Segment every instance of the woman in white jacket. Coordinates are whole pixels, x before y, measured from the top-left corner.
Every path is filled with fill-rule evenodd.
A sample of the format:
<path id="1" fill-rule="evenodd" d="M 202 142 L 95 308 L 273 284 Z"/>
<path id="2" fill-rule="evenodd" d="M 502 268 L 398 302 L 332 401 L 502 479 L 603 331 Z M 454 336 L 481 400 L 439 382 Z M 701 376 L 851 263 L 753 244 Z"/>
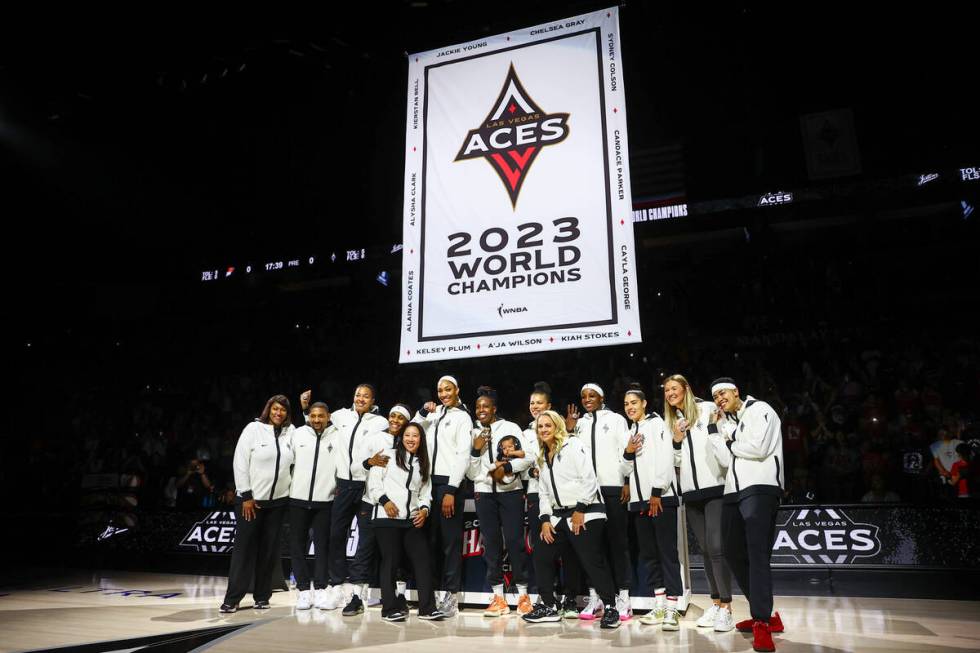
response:
<path id="1" fill-rule="evenodd" d="M 362 586 L 370 581 L 370 569 L 363 560 L 355 559 L 349 567 L 346 556 L 347 542 L 352 522 L 357 517 L 362 501 L 367 473 L 355 454 L 359 443 L 373 439 L 374 435 L 383 431 L 388 427 L 388 421 L 377 413 L 375 388 L 370 384 L 362 383 L 355 388 L 352 407 L 338 410 L 331 414 L 331 425 L 337 431 L 334 452 L 337 474 L 337 492 L 332 511 L 330 530 L 330 586 L 326 600 L 326 609 L 333 609 L 343 605 L 343 616 L 352 616 L 363 612 L 364 606 L 360 594 Z"/>
<path id="2" fill-rule="evenodd" d="M 607 523 L 605 529 L 607 550 L 618 591 L 615 607 L 623 621 L 631 619 L 632 615 L 629 593 L 632 582 L 633 568 L 629 553 L 628 530 L 628 517 L 629 485 L 622 468 L 622 455 L 629 439 L 629 428 L 623 416 L 607 409 L 604 402 L 604 392 L 598 384 L 588 383 L 581 388 L 581 404 L 586 412 L 580 419 L 575 406 L 570 406 L 566 418 L 566 424 L 574 421 L 574 434 L 579 437 L 589 453 L 592 466 L 600 485 L 602 500 L 606 507 Z M 596 595 L 594 579 L 590 578 L 590 599 L 579 615 L 581 619 L 594 620 L 605 607 Z"/>
<path id="3" fill-rule="evenodd" d="M 398 403 L 389 410 L 387 430 L 375 433 L 357 443 L 353 459 L 356 464 L 358 460 L 368 475 L 371 467 L 385 466 L 390 462 L 384 451 L 395 448 L 411 418 L 410 409 L 404 404 Z M 371 520 L 373 505 L 369 496 L 365 493 L 357 513 L 358 534 L 357 547 L 351 568 L 368 570 L 367 577 L 373 582 L 377 583 L 378 571 L 378 549 Z M 397 597 L 400 602 L 403 613 L 407 611 L 404 582 L 397 582 Z M 365 579 L 356 589 L 359 595 L 366 595 L 368 583 Z"/>
<path id="4" fill-rule="evenodd" d="M 487 567 L 487 581 L 493 592 L 492 600 L 483 615 L 494 617 L 509 614 L 510 608 L 504 596 L 503 573 L 504 541 L 512 568 L 513 580 L 518 589 L 517 612 L 526 615 L 532 608 L 527 585 L 527 558 L 524 543 L 524 488 L 521 476 L 531 466 L 532 461 L 522 442 L 522 432 L 515 423 L 497 418 L 497 392 L 492 388 L 482 385 L 477 391 L 475 410 L 478 426 L 472 430 L 473 439 L 467 476 L 474 484 L 474 499 L 484 545 L 483 557 Z M 504 447 L 505 443 L 516 444 L 514 453 L 506 456 Z"/>
<path id="5" fill-rule="evenodd" d="M 674 455 L 663 419 L 655 413 L 647 413 L 648 404 L 645 394 L 639 386 L 635 385 L 624 395 L 624 406 L 627 417 L 631 422 L 631 436 L 623 457 L 630 465 L 630 511 L 634 514 L 641 566 L 647 573 L 647 585 L 655 591 L 655 608 L 641 619 L 642 623 L 652 625 L 662 624 L 664 630 L 673 631 L 679 630 L 677 600 L 683 591 L 677 541 L 678 511 L 679 502 L 675 488 Z"/>
<path id="6" fill-rule="evenodd" d="M 537 417 L 545 411 L 552 410 L 551 385 L 545 382 L 536 382 L 530 395 L 528 410 L 533 420 L 523 432 L 525 446 L 532 465 L 525 473 L 528 522 L 532 527 L 539 514 L 539 494 L 538 487 L 540 471 L 536 463 L 540 455 L 535 425 Z M 580 563 L 574 553 L 562 558 L 560 583 L 564 594 L 560 611 L 563 618 L 578 619 L 580 610 L 576 600 L 582 588 L 582 572 Z M 527 542 L 532 552 L 538 539 L 533 529 L 529 527 L 530 532 Z"/>
<path id="7" fill-rule="evenodd" d="M 336 491 L 336 472 L 334 451 L 337 431 L 330 426 L 330 414 L 326 403 L 316 402 L 309 408 L 309 424 L 300 427 L 292 433 L 292 448 L 294 455 L 289 505 L 290 541 L 292 568 L 298 591 L 296 609 L 326 608 L 328 580 L 329 532 L 333 503 Z M 314 553 L 313 596 L 310 591 L 311 578 L 307 558 L 310 526 L 313 530 Z"/>
<path id="8" fill-rule="evenodd" d="M 372 523 L 381 554 L 380 574 L 382 597 L 382 618 L 388 621 L 405 621 L 408 612 L 397 599 L 395 588 L 395 572 L 399 567 L 403 556 L 407 558 L 416 572 L 419 606 L 418 616 L 422 619 L 435 620 L 445 617 L 436 609 L 432 584 L 431 555 L 423 527 L 429 515 L 432 500 L 430 470 L 424 430 L 419 424 L 413 423 L 408 425 L 394 448 L 382 451 L 390 460 L 386 466 L 372 466 L 368 478 L 367 495 L 373 504 Z"/>
<path id="9" fill-rule="evenodd" d="M 554 411 L 544 411 L 537 417 L 536 426 L 541 454 L 537 462 L 542 472 L 539 481 L 540 503 L 540 534 L 534 550 L 534 566 L 539 586 L 540 600 L 531 612 L 521 617 L 531 623 L 560 621 L 562 617 L 553 592 L 556 558 L 577 555 L 587 576 L 595 585 L 599 598 L 608 606 L 601 618 L 601 628 L 617 628 L 620 624 L 619 614 L 614 607 L 615 587 L 604 553 L 604 530 L 606 523 L 606 507 L 601 499 L 598 480 L 592 467 L 591 456 L 580 438 L 568 436 L 563 418 Z"/>
<path id="10" fill-rule="evenodd" d="M 456 378 L 445 374 L 437 383 L 438 406 L 430 401 L 417 413 L 413 421 L 422 425 L 426 432 L 428 452 L 431 463 L 433 506 L 437 512 L 430 526 L 429 531 L 437 567 L 436 588 L 442 593 L 437 607 L 447 617 L 454 616 L 458 610 L 457 593 L 461 590 L 462 576 L 462 546 L 464 497 L 461 488 L 470 461 L 472 418 L 460 399 L 460 387 Z"/>
<path id="11" fill-rule="evenodd" d="M 254 609 L 268 609 L 272 590 L 272 573 L 279 558 L 281 527 L 290 489 L 290 470 L 293 460 L 289 400 L 283 395 L 276 395 L 268 400 L 259 418 L 245 427 L 236 445 L 233 463 L 236 491 L 235 511 L 236 515 L 235 545 L 231 557 L 228 586 L 220 612 L 231 613 L 237 611 L 240 600 L 253 588 Z"/>
<path id="12" fill-rule="evenodd" d="M 675 464 L 680 470 L 680 488 L 685 507 L 686 518 L 701 548 L 712 604 L 696 622 L 698 627 L 711 628 L 718 632 L 726 632 L 735 628 L 731 610 L 732 590 L 730 570 L 724 554 L 722 519 L 724 486 L 727 467 L 719 462 L 711 446 L 709 435 L 711 417 L 716 410 L 714 403 L 696 400 L 690 384 L 682 374 L 668 376 L 664 383 L 664 411 L 666 427 L 671 437 L 675 454 Z"/>
<path id="13" fill-rule="evenodd" d="M 755 651 L 775 651 L 771 633 L 784 632 L 779 612 L 773 613 L 773 596 L 771 566 L 770 562 L 774 540 L 776 515 L 784 487 L 781 421 L 772 406 L 747 394 L 743 401 L 735 381 L 729 377 L 721 377 L 712 383 L 712 397 L 719 410 L 713 415 L 709 429 L 711 443 L 718 458 L 727 468 L 722 519 L 726 559 L 743 593 L 749 601 L 751 618 L 734 624 L 737 630 L 753 633 Z"/>

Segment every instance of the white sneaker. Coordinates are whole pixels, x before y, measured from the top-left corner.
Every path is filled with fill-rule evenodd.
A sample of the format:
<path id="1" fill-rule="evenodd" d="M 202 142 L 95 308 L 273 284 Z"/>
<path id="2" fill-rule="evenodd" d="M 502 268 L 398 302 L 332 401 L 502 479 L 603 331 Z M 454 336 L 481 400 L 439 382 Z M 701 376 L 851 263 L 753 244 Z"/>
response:
<path id="1" fill-rule="evenodd" d="M 366 592 L 366 595 L 362 597 L 366 607 L 372 607 L 381 605 L 381 598 L 380 589 L 378 588 L 369 587 Z"/>
<path id="2" fill-rule="evenodd" d="M 620 621 L 628 621 L 632 619 L 633 615 L 629 598 L 625 599 L 618 595 L 616 596 L 616 609 L 619 614 Z"/>
<path id="3" fill-rule="evenodd" d="M 680 627 L 678 617 L 678 612 L 676 608 L 676 604 L 671 604 L 669 603 L 665 611 L 662 626 L 663 631 L 678 631 Z"/>
<path id="4" fill-rule="evenodd" d="M 437 610 L 445 618 L 450 618 L 456 616 L 458 613 L 458 605 L 456 593 L 448 591 L 442 601 L 437 605 Z"/>
<path id="5" fill-rule="evenodd" d="M 295 606 L 295 610 L 308 610 L 312 607 L 311 594 L 310 590 L 301 590 L 298 594 L 297 600 Z"/>
<path id="6" fill-rule="evenodd" d="M 318 605 L 317 607 L 324 610 L 333 610 L 347 604 L 344 601 L 343 591 L 340 586 L 334 585 L 336 586 L 330 586 L 326 591 L 326 595 L 322 605 Z"/>
<path id="7" fill-rule="evenodd" d="M 714 627 L 720 608 L 718 604 L 711 603 L 711 605 L 696 622 L 696 626 L 700 628 L 705 628 Z"/>
<path id="8" fill-rule="evenodd" d="M 735 623 L 731 609 L 719 608 L 714 624 L 714 632 L 729 632 L 735 628 Z"/>
<path id="9" fill-rule="evenodd" d="M 586 605 L 579 614 L 579 619 L 591 621 L 601 617 L 604 611 L 604 604 L 595 592 L 596 591 L 592 590 Z"/>
<path id="10" fill-rule="evenodd" d="M 313 605 L 318 609 L 327 609 L 328 595 L 329 593 L 327 589 L 315 589 L 314 594 Z"/>
<path id="11" fill-rule="evenodd" d="M 655 601 L 654 608 L 640 618 L 640 622 L 645 625 L 661 625 L 663 622 L 666 610 L 666 605 L 664 601 Z"/>

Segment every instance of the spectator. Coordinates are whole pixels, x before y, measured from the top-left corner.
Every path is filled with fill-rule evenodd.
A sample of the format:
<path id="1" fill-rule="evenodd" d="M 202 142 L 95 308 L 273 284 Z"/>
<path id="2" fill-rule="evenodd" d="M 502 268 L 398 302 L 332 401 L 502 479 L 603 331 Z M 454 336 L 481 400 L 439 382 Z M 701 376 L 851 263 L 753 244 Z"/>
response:
<path id="1" fill-rule="evenodd" d="M 900 501 L 899 495 L 893 491 L 887 489 L 884 478 L 881 474 L 874 474 L 871 479 L 871 489 L 861 498 L 861 502 L 866 503 L 891 503 Z"/>
<path id="2" fill-rule="evenodd" d="M 956 452 L 959 458 L 952 466 L 950 480 L 951 484 L 955 487 L 956 495 L 958 499 L 970 499 L 970 483 L 971 449 L 969 445 L 965 443 L 961 443 L 956 448 Z"/>
<path id="3" fill-rule="evenodd" d="M 928 462 L 931 456 L 928 448 L 914 438 L 908 431 L 904 431 L 900 437 L 898 454 L 899 493 L 905 501 L 921 501 L 930 495 L 926 479 L 930 469 Z"/>
<path id="4" fill-rule="evenodd" d="M 953 466 L 960 458 L 956 448 L 963 442 L 954 438 L 949 430 L 941 427 L 937 433 L 937 438 L 930 448 L 933 459 L 933 465 L 939 476 L 940 481 L 943 486 L 942 496 L 952 497 L 951 479 Z"/>
<path id="5" fill-rule="evenodd" d="M 176 506 L 178 510 L 187 511 L 199 509 L 205 506 L 205 499 L 210 496 L 214 486 L 206 473 L 204 462 L 197 458 L 190 460 L 183 476 L 176 481 L 177 497 Z"/>

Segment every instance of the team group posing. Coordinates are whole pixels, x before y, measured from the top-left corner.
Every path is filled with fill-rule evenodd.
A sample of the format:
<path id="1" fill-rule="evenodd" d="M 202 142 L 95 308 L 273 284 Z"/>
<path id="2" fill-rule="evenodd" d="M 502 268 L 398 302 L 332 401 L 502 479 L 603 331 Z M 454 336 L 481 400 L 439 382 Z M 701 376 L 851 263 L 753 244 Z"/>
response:
<path id="1" fill-rule="evenodd" d="M 496 391 L 479 387 L 472 417 L 460 397 L 460 384 L 450 375 L 437 381 L 438 403 L 429 401 L 414 414 L 405 404 L 395 404 L 386 419 L 378 413 L 374 388 L 367 383 L 356 387 L 352 407 L 334 411 L 303 392 L 301 426 L 293 427 L 289 400 L 281 394 L 270 398 L 259 418 L 244 429 L 234 455 L 237 527 L 227 590 L 221 612 L 234 612 L 246 593 L 253 592 L 254 609 L 268 608 L 284 516 L 288 510 L 293 571 L 299 591 L 296 609 L 342 609 L 344 617 L 363 613 L 367 587 L 379 578 L 384 620 L 404 621 L 409 613 L 404 592 L 409 572 L 418 590 L 418 618 L 436 620 L 455 616 L 462 579 L 463 482 L 472 481 L 492 601 L 483 614 L 497 617 L 512 611 L 504 595 L 503 559 L 506 546 L 518 595 L 516 610 L 526 622 L 537 623 L 573 618 L 600 621 L 601 628 L 614 628 L 633 617 L 630 599 L 633 572 L 628 543 L 629 513 L 633 513 L 642 578 L 655 592 L 655 607 L 638 621 L 678 631 L 677 597 L 683 592 L 677 542 L 678 507 L 682 504 L 702 551 L 713 603 L 697 621 L 697 627 L 753 632 L 755 650 L 775 650 L 771 634 L 784 630 L 773 604 L 770 559 L 776 513 L 784 484 L 780 419 L 767 403 L 742 395 L 731 378 L 718 378 L 711 386 L 712 403 L 698 400 L 684 376 L 672 375 L 664 383 L 664 417 L 655 413 L 639 386 L 625 392 L 623 416 L 606 408 L 602 387 L 590 382 L 581 388 L 581 408 L 569 405 L 564 416 L 552 409 L 549 385 L 537 383 L 530 396 L 531 422 L 526 430 L 498 416 Z M 735 624 L 732 614 L 730 570 L 750 604 L 751 618 Z M 538 588 L 538 602 L 531 604 L 527 574 L 529 548 Z M 348 564 L 346 543 L 354 519 L 359 531 L 356 555 Z M 307 559 L 310 528 L 315 550 L 312 576 Z M 525 539 L 525 513 L 532 533 Z"/>

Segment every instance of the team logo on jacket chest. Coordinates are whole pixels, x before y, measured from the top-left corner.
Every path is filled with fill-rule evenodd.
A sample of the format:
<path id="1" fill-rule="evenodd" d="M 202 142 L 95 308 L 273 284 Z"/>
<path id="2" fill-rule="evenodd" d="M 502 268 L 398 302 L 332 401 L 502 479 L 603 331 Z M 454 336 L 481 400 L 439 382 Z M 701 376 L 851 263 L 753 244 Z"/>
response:
<path id="1" fill-rule="evenodd" d="M 515 208 L 520 191 L 533 163 L 543 147 L 560 143 L 568 136 L 568 113 L 546 113 L 527 93 L 511 64 L 499 95 L 481 125 L 469 131 L 454 161 L 483 158 L 494 168 L 501 180 Z"/>

